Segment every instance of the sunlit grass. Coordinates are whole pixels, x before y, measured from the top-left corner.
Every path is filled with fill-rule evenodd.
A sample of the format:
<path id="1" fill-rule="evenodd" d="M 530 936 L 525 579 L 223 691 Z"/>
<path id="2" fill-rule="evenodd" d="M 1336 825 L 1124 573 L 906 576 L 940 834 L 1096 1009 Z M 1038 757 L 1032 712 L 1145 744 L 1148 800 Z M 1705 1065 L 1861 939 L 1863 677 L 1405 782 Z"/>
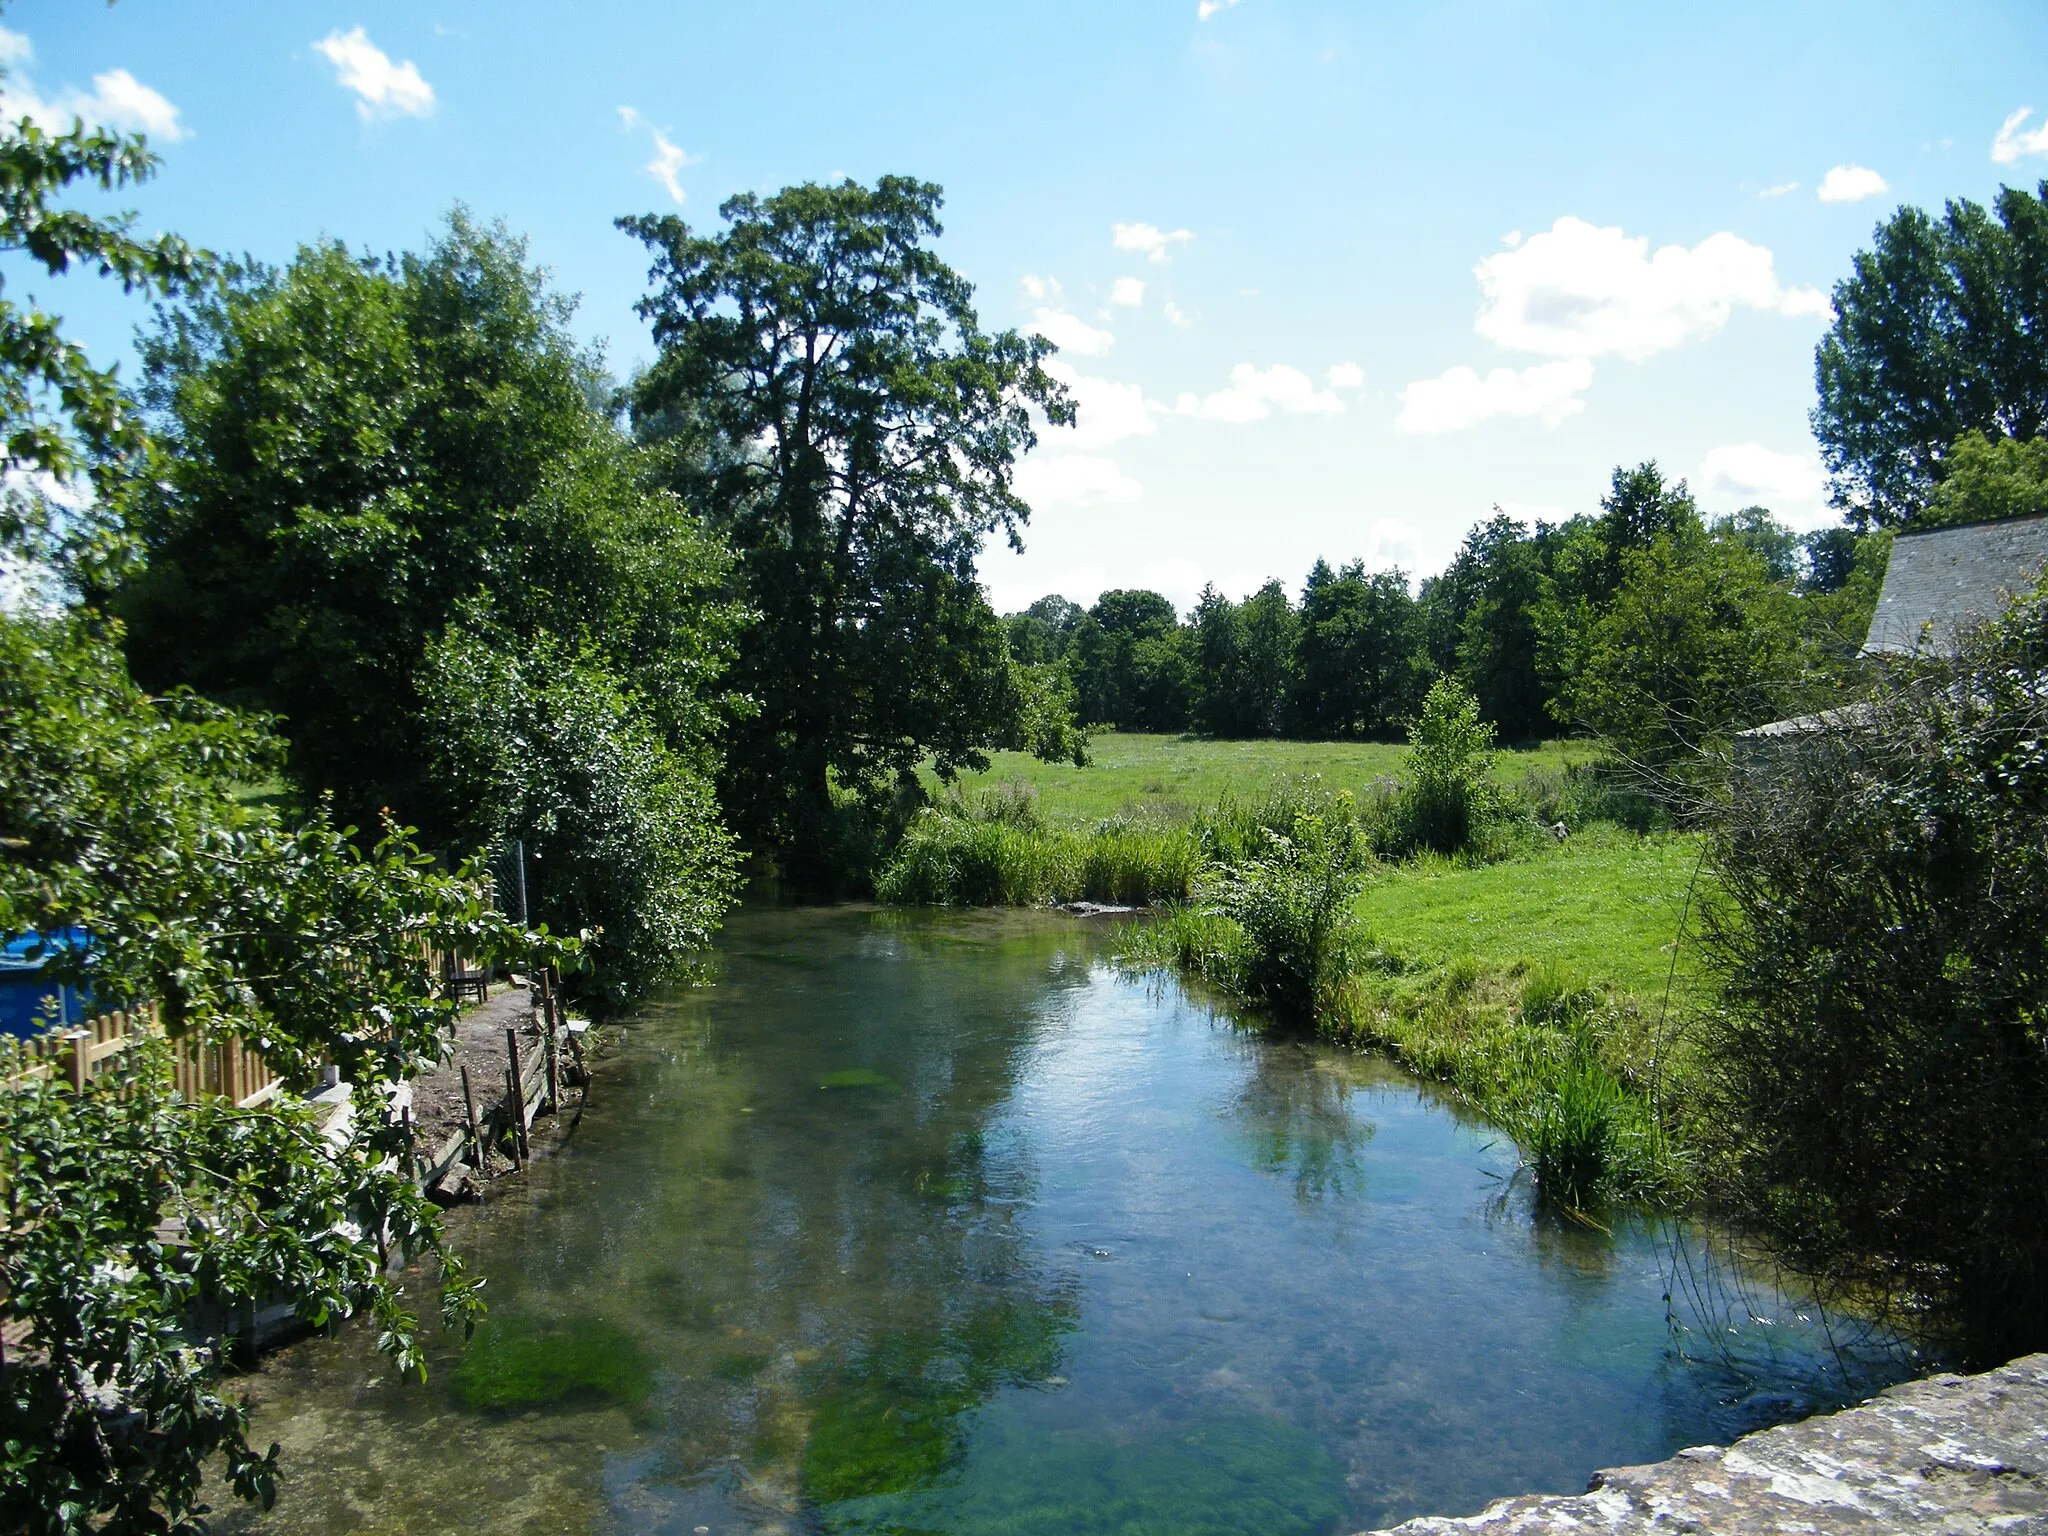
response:
<path id="1" fill-rule="evenodd" d="M 1378 780 L 1398 776 L 1407 748 L 1402 744 L 1357 742 L 1219 741 L 1164 735 L 1112 732 L 1092 737 L 1090 767 L 1043 763 L 1023 752 L 993 752 L 989 772 L 960 778 L 966 794 L 1017 781 L 1035 788 L 1039 813 L 1050 821 L 1094 821 L 1124 812 L 1211 808 L 1226 797 L 1255 801 L 1284 783 L 1308 775 L 1319 775 L 1329 790 L 1350 790 L 1363 801 Z M 1589 743 L 1552 741 L 1531 752 L 1502 751 L 1495 775 L 1502 784 L 1512 784 L 1533 768 L 1556 770 L 1594 755 Z M 942 787 L 927 770 L 926 784 L 936 792 Z"/>

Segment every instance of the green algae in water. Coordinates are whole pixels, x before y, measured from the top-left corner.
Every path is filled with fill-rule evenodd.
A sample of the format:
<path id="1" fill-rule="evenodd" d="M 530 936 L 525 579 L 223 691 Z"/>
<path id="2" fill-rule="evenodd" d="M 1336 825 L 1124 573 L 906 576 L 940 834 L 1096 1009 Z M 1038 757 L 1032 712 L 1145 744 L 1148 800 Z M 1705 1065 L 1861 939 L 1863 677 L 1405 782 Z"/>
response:
<path id="1" fill-rule="evenodd" d="M 873 1069 L 862 1067 L 843 1070 L 828 1074 L 820 1080 L 819 1087 L 826 1090 L 845 1089 L 878 1089 L 893 1088 L 895 1084 L 892 1079 Z"/>
<path id="2" fill-rule="evenodd" d="M 596 1320 L 572 1319 L 541 1327 L 516 1320 L 486 1322 L 470 1341 L 451 1377 L 456 1400 L 473 1411 L 496 1412 L 610 1403 L 630 1407 L 643 1403 L 652 1389 L 652 1372 L 642 1349 L 630 1335 L 613 1325 Z"/>
<path id="3" fill-rule="evenodd" d="M 771 1362 L 768 1355 L 742 1353 L 723 1356 L 712 1365 L 711 1374 L 718 1379 L 737 1382 L 751 1381 L 765 1371 Z"/>
<path id="4" fill-rule="evenodd" d="M 1228 1413 L 1117 1444 L 1100 1435 L 1030 1433 L 1017 1427 L 979 1437 L 956 1469 L 914 1491 L 842 1500 L 821 1509 L 822 1524 L 836 1536 L 891 1536 L 900 1532 L 974 1532 L 978 1536 L 1288 1536 L 1317 1536 L 1336 1527 L 1343 1512 L 1345 1488 L 1343 1470 L 1313 1437 L 1280 1419 Z"/>
<path id="5" fill-rule="evenodd" d="M 1078 1308 L 1073 1295 L 1057 1290 L 1045 1296 L 1008 1299 L 977 1309 L 941 1335 L 886 1335 L 829 1374 L 809 1396 L 812 1419 L 800 1469 L 805 1495 L 821 1504 L 912 1492 L 929 1486 L 958 1464 L 966 1444 L 969 1415 L 1000 1388 L 1036 1386 L 1058 1369 L 1064 1338 L 1077 1326 Z"/>

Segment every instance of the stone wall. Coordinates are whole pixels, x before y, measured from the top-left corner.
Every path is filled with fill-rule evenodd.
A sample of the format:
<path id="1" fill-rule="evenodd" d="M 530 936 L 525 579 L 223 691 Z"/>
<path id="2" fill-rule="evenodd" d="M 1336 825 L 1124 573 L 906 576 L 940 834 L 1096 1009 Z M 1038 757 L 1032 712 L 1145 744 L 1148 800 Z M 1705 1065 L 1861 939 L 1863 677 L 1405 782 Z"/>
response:
<path id="1" fill-rule="evenodd" d="M 1691 1448 L 1660 1464 L 1599 1471 L 1581 1496 L 1523 1496 L 1499 1501 L 1475 1517 L 1415 1519 L 1394 1529 L 1401 1536 L 1529 1536 L 1656 1533 L 1809 1533 L 1933 1532 L 1945 1536 L 2048 1534 L 2048 1353 L 1977 1376 L 1940 1375 L 1892 1388 L 1858 1407 L 1749 1435 L 1731 1446 Z"/>

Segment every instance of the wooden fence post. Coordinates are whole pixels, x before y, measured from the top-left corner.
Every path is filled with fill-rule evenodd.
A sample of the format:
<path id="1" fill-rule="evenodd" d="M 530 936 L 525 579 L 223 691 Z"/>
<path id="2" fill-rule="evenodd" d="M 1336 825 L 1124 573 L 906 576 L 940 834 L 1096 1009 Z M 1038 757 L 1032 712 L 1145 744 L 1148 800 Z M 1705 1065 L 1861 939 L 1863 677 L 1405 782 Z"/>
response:
<path id="1" fill-rule="evenodd" d="M 95 1034 L 89 1029 L 76 1029 L 66 1033 L 71 1049 L 69 1065 L 70 1080 L 74 1091 L 83 1093 L 91 1076 L 91 1045 Z"/>
<path id="2" fill-rule="evenodd" d="M 508 1026 L 505 1031 L 509 1061 L 510 1108 L 513 1118 L 514 1139 L 521 1161 L 531 1155 L 527 1137 L 523 1073 L 516 1027 Z"/>
<path id="3" fill-rule="evenodd" d="M 464 1101 L 472 1165 L 479 1174 L 484 1173 L 487 1155 L 483 1142 L 467 1065 L 462 1063 L 459 1068 Z"/>

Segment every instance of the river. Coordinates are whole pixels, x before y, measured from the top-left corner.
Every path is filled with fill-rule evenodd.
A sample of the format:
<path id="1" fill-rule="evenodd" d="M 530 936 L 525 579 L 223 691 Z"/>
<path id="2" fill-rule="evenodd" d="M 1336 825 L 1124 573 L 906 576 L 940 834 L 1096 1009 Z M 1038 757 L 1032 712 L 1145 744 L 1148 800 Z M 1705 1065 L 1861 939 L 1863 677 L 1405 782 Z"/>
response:
<path id="1" fill-rule="evenodd" d="M 601 1066 L 588 1109 L 560 1148 L 449 1225 L 487 1284 L 493 1319 L 468 1347 L 430 1327 L 432 1370 L 425 1384 L 392 1379 L 358 1327 L 281 1350 L 250 1378 L 257 1443 L 282 1442 L 284 1479 L 275 1511 L 231 1514 L 224 1529 L 271 1532 L 864 1532 L 1310 1536 L 1477 1508 L 1509 1492 L 1579 1490 L 1595 1467 L 1642 1462 L 1856 1398 L 1915 1367 L 1909 1353 L 1831 1321 L 1731 1258 L 1729 1244 L 1691 1225 L 1622 1214 L 1595 1226 L 1534 1210 L 1511 1143 L 1383 1059 L 1249 1033 L 1168 979 L 1123 976 L 1109 961 L 1114 928 L 1044 913 L 897 913 L 848 908 L 743 910 L 723 934 L 717 984 L 666 996 L 638 1015 Z"/>

